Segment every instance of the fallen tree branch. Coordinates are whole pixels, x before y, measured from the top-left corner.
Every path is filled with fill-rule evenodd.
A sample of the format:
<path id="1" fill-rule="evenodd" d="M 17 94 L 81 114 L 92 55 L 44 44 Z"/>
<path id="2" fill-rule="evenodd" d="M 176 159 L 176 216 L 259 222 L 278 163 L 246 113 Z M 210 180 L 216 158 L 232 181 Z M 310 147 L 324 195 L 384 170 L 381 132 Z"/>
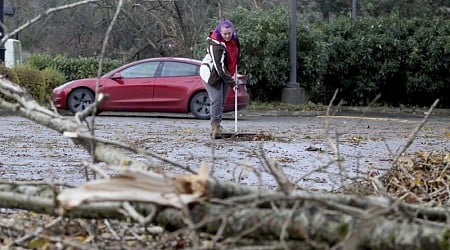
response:
<path id="1" fill-rule="evenodd" d="M 130 146 L 93 137 L 87 128 L 74 120 L 63 117 L 40 106 L 31 98 L 25 90 L 4 79 L 0 79 L 0 90 L 18 102 L 16 104 L 0 99 L 0 107 L 8 108 L 24 117 L 69 136 L 76 144 L 81 145 L 97 160 L 116 166 L 129 166 L 127 170 L 111 178 L 88 183 L 78 188 L 61 190 L 51 186 L 44 188 L 19 188 L 14 184 L 8 184 L 0 190 L 0 205 L 5 208 L 17 208 L 66 217 L 87 218 L 111 218 L 122 219 L 132 217 L 145 224 L 152 222 L 171 230 L 186 228 L 188 222 L 190 230 L 206 232 L 235 241 L 243 239 L 262 240 L 277 240 L 283 242 L 297 241 L 309 244 L 322 243 L 329 246 L 351 246 L 357 248 L 381 249 L 386 248 L 435 248 L 450 245 L 448 237 L 450 230 L 446 223 L 420 223 L 414 219 L 435 217 L 444 222 L 449 212 L 447 208 L 430 208 L 405 204 L 388 197 L 371 197 L 290 190 L 282 173 L 277 174 L 283 193 L 215 181 L 207 177 L 207 171 L 201 171 L 199 176 L 189 175 L 170 177 L 142 171 L 151 167 L 144 163 L 133 159 L 113 147 L 120 147 L 133 151 Z"/>

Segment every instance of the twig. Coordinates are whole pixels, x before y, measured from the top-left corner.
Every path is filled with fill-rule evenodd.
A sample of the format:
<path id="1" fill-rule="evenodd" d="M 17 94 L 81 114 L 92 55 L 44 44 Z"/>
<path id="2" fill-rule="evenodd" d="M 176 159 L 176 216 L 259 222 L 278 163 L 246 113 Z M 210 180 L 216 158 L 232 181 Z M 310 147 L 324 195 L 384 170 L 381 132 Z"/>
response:
<path id="1" fill-rule="evenodd" d="M 286 175 L 280 167 L 277 162 L 273 161 L 270 161 L 265 155 L 262 146 L 260 146 L 260 157 L 262 158 L 263 162 L 269 170 L 270 172 L 277 182 L 281 190 L 285 195 L 289 195 L 293 190 L 295 186 L 291 183 Z"/>
<path id="2" fill-rule="evenodd" d="M 291 223 L 293 217 L 295 212 L 299 206 L 300 204 L 300 202 L 298 200 L 294 205 L 286 218 L 285 222 L 283 223 L 281 232 L 280 233 L 280 241 L 284 244 L 287 237 L 287 230 L 289 223 Z M 307 238 L 309 237 L 304 237 Z"/>
<path id="3" fill-rule="evenodd" d="M 127 202 L 123 202 L 122 205 L 122 206 L 124 210 L 121 210 L 121 212 L 135 220 L 139 223 L 143 225 L 144 225 L 153 220 L 153 219 L 156 214 L 157 210 L 156 206 L 151 205 L 151 213 L 145 217 L 138 213 L 134 207 L 129 204 L 131 203 Z M 150 208 L 150 206 L 146 206 L 149 208 Z"/>
<path id="4" fill-rule="evenodd" d="M 110 177 L 110 175 L 108 174 L 102 169 L 98 167 L 94 164 L 86 162 L 82 162 L 83 166 L 85 166 L 86 172 L 88 167 L 89 168 L 96 172 L 100 174 L 102 178 L 109 179 Z M 88 178 L 87 171 L 86 174 L 86 179 L 89 180 Z"/>
<path id="5" fill-rule="evenodd" d="M 128 150 L 135 153 L 141 154 L 145 156 L 150 156 L 157 159 L 183 169 L 191 173 L 196 173 L 196 172 L 185 166 L 176 162 L 172 161 L 157 154 L 138 148 L 132 146 L 127 144 L 102 138 L 97 137 L 83 133 L 71 132 L 64 132 L 64 136 L 75 139 L 80 138 L 88 140 L 106 144 L 120 147 Z"/>
<path id="6" fill-rule="evenodd" d="M 39 236 L 44 230 L 52 227 L 58 223 L 62 221 L 62 216 L 59 216 L 51 222 L 42 227 L 41 227 L 37 229 L 31 233 L 17 239 L 12 243 L 11 242 L 10 248 L 12 244 L 19 244 L 31 238 L 33 238 Z"/>
<path id="7" fill-rule="evenodd" d="M 108 96 L 101 93 L 99 95 L 98 93 L 96 100 L 90 105 L 85 109 L 75 114 L 75 120 L 80 124 L 90 115 L 95 113 L 98 107 L 106 100 L 107 100 Z"/>
<path id="8" fill-rule="evenodd" d="M 257 223 L 246 229 L 242 230 L 240 234 L 233 237 L 225 240 L 224 243 L 233 243 L 238 241 L 245 236 L 255 231 L 263 226 L 268 222 L 273 219 L 275 215 L 271 215 L 266 217 Z"/>
<path id="9" fill-rule="evenodd" d="M 391 167 L 391 171 L 392 171 L 396 169 L 397 169 L 414 181 L 415 177 L 410 174 L 404 167 L 399 164 L 398 163 L 400 159 L 407 150 L 412 144 L 421 129 L 428 120 L 430 115 L 432 114 L 432 112 L 439 102 L 439 99 L 436 99 L 429 109 L 425 114 L 425 116 L 422 120 L 411 133 L 402 149 L 398 152 L 392 163 Z M 382 175 L 381 179 L 386 179 L 390 172 L 390 171 L 388 171 L 383 175 Z"/>
<path id="10" fill-rule="evenodd" d="M 397 155 L 392 164 L 393 168 L 397 164 L 399 159 L 403 154 L 411 145 L 415 139 L 416 139 L 417 135 L 421 129 L 428 120 L 429 116 L 433 113 L 432 112 L 439 102 L 439 99 L 437 99 L 432 105 L 429 109 L 428 112 L 425 113 L 425 117 L 422 120 L 416 127 L 412 132 L 409 137 L 406 143 L 399 153 Z"/>

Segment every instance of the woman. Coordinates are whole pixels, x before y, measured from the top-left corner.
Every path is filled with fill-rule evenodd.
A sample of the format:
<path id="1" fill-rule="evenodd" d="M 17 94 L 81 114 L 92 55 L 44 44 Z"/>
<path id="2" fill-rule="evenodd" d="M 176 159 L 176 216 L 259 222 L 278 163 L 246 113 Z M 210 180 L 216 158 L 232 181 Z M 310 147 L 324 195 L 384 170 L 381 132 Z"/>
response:
<path id="1" fill-rule="evenodd" d="M 210 35 L 207 40 L 208 45 L 207 52 L 211 56 L 213 64 L 213 69 L 211 69 L 211 74 L 207 83 L 204 83 L 210 99 L 211 138 L 217 139 L 222 137 L 222 131 L 221 124 L 224 105 L 229 91 L 229 87 L 234 87 L 235 85 L 234 75 L 236 74 L 237 66 L 239 55 L 239 41 L 233 24 L 228 19 L 223 19 L 216 28 Z"/>

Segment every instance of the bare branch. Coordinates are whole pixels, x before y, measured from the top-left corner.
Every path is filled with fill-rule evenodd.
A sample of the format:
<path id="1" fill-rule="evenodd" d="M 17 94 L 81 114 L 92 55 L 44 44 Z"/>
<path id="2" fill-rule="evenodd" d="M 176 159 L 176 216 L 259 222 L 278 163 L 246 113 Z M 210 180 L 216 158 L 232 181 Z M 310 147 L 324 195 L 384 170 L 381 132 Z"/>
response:
<path id="1" fill-rule="evenodd" d="M 13 31 L 9 33 L 5 34 L 5 35 L 0 41 L 2 45 L 7 39 L 11 37 L 30 26 L 38 21 L 42 18 L 51 14 L 55 12 L 67 9 L 86 4 L 101 1 L 99 0 L 84 0 L 77 2 L 73 3 L 59 6 L 54 8 L 51 8 L 44 12 L 44 13 L 37 16 L 31 19 L 24 24 L 17 28 Z M 6 27 L 2 24 L 1 25 L 4 31 Z"/>

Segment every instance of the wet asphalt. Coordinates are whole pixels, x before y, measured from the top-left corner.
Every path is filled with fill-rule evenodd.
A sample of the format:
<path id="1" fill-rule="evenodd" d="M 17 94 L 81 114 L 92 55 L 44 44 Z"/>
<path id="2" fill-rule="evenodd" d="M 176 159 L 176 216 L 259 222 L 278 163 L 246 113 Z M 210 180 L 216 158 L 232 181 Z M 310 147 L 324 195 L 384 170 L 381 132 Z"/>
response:
<path id="1" fill-rule="evenodd" d="M 398 153 L 403 151 L 412 134 L 423 120 L 425 111 L 403 112 L 388 112 L 381 110 L 369 113 L 354 109 L 349 109 L 326 115 L 325 111 L 293 112 L 288 114 L 277 112 L 240 112 L 236 125 L 233 113 L 227 114 L 222 124 L 225 131 L 231 133 L 245 134 L 265 134 L 265 141 L 249 141 L 230 138 L 219 140 L 210 140 L 210 121 L 193 119 L 190 114 L 137 113 L 103 113 L 95 119 L 97 136 L 130 144 L 182 164 L 195 171 L 204 163 L 209 166 L 211 176 L 219 180 L 238 182 L 247 185 L 275 188 L 277 183 L 269 172 L 268 164 L 272 164 L 283 170 L 291 182 L 297 184 L 299 188 L 333 190 L 367 175 L 382 174 L 392 166 L 393 161 Z M 72 185 L 83 184 L 87 179 L 83 162 L 91 162 L 88 153 L 63 136 L 49 129 L 25 119 L 6 112 L 0 113 L 0 179 L 12 181 L 35 181 L 65 183 Z M 405 152 L 429 151 L 450 152 L 450 115 L 444 110 L 431 115 Z M 129 154 L 134 157 L 146 162 L 154 168 L 172 174 L 183 174 L 184 170 L 157 159 Z M 105 171 L 113 175 L 118 172 L 100 164 Z M 93 179 L 92 173 L 87 177 Z"/>

